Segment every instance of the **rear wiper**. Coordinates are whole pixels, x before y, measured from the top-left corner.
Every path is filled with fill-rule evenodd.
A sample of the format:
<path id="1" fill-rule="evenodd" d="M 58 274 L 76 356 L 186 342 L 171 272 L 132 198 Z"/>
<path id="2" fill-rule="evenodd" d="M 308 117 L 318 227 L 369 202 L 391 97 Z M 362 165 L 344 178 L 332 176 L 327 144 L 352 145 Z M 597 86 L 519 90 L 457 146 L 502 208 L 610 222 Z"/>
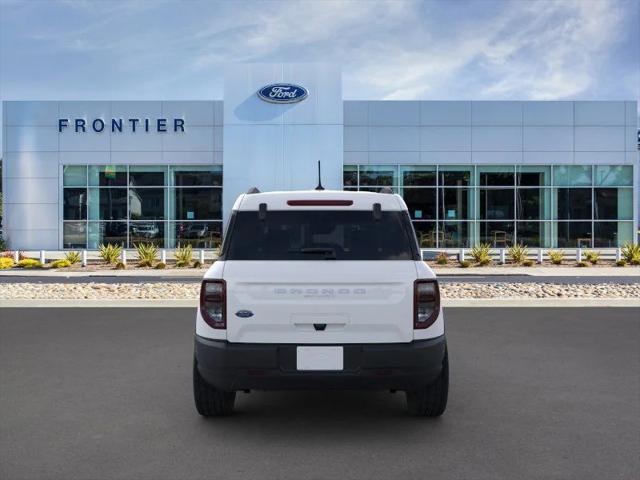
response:
<path id="1" fill-rule="evenodd" d="M 331 248 L 319 247 L 310 247 L 306 248 L 301 248 L 298 252 L 305 254 L 325 254 L 325 258 L 330 259 L 335 259 L 336 255 L 335 250 Z"/>

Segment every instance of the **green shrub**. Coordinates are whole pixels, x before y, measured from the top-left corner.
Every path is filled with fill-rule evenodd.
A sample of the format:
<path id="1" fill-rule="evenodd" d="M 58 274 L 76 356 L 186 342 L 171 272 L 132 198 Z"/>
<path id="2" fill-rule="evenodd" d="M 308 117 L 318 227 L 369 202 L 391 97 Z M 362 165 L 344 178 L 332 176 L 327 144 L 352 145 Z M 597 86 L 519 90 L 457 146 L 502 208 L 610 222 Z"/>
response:
<path id="1" fill-rule="evenodd" d="M 467 260 L 463 260 L 459 262 L 460 267 L 463 268 L 469 268 L 471 264 L 471 262 Z"/>
<path id="2" fill-rule="evenodd" d="M 17 267 L 22 268 L 42 268 L 42 263 L 38 260 L 29 258 L 25 258 L 27 259 L 20 260 L 17 265 Z"/>
<path id="3" fill-rule="evenodd" d="M 589 265 L 589 263 L 585 261 L 580 261 L 575 265 L 578 267 L 588 267 Z"/>
<path id="4" fill-rule="evenodd" d="M 487 265 L 491 263 L 490 248 L 490 244 L 486 243 L 480 243 L 472 248 L 470 252 L 471 257 L 473 258 L 475 262 L 481 265 Z"/>
<path id="5" fill-rule="evenodd" d="M 139 243 L 140 244 L 134 245 L 137 251 L 138 259 L 138 267 L 152 267 L 158 256 L 158 249 L 154 243 L 149 244 Z"/>
<path id="6" fill-rule="evenodd" d="M 446 265 L 448 262 L 448 255 L 444 252 L 440 252 L 436 257 L 436 263 L 439 265 Z"/>
<path id="7" fill-rule="evenodd" d="M 65 259 L 72 265 L 73 265 L 80 262 L 81 260 L 81 255 L 79 252 L 75 251 L 70 251 L 72 252 L 68 252 L 65 256 Z"/>
<path id="8" fill-rule="evenodd" d="M 616 266 L 621 267 L 627 266 L 626 265 L 627 263 L 625 259 L 621 259 L 616 261 Z"/>
<path id="9" fill-rule="evenodd" d="M 127 268 L 126 266 L 127 265 L 122 262 L 117 262 L 116 266 L 115 264 L 115 269 L 118 270 L 123 270 Z"/>
<path id="10" fill-rule="evenodd" d="M 622 247 L 621 252 L 623 257 L 628 264 L 635 265 L 640 265 L 640 244 L 635 244 L 628 242 Z"/>
<path id="11" fill-rule="evenodd" d="M 522 264 L 525 267 L 530 267 L 534 265 L 534 261 L 531 259 L 527 259 L 523 261 Z"/>
<path id="12" fill-rule="evenodd" d="M 8 269 L 13 267 L 14 265 L 14 261 L 12 258 L 4 257 L 0 259 L 0 269 Z"/>
<path id="13" fill-rule="evenodd" d="M 195 260 L 193 264 L 193 268 L 202 268 L 203 264 L 198 260 Z"/>
<path id="14" fill-rule="evenodd" d="M 600 256 L 600 252 L 592 251 L 585 251 L 584 254 L 585 259 L 589 262 L 594 265 L 598 263 Z"/>
<path id="15" fill-rule="evenodd" d="M 193 254 L 192 245 L 188 244 L 183 247 L 179 244 L 175 251 L 176 267 L 186 267 L 190 266 L 193 259 Z"/>
<path id="16" fill-rule="evenodd" d="M 99 245 L 99 254 L 102 259 L 108 264 L 112 264 L 118 261 L 122 250 L 121 246 L 114 244 L 110 243 L 106 245 L 102 244 Z"/>
<path id="17" fill-rule="evenodd" d="M 155 266 L 155 269 L 165 269 L 166 267 L 166 263 L 160 262 Z"/>
<path id="18" fill-rule="evenodd" d="M 563 261 L 564 255 L 564 251 L 560 250 L 551 251 L 551 249 L 548 253 L 549 257 L 551 261 L 554 265 L 561 265 Z"/>
<path id="19" fill-rule="evenodd" d="M 51 263 L 51 268 L 66 268 L 71 266 L 71 262 L 70 262 L 66 259 L 60 259 Z"/>
<path id="20" fill-rule="evenodd" d="M 528 254 L 528 250 L 526 245 L 520 244 L 513 244 L 508 250 L 508 255 L 512 262 L 519 264 L 523 263 L 526 259 Z"/>

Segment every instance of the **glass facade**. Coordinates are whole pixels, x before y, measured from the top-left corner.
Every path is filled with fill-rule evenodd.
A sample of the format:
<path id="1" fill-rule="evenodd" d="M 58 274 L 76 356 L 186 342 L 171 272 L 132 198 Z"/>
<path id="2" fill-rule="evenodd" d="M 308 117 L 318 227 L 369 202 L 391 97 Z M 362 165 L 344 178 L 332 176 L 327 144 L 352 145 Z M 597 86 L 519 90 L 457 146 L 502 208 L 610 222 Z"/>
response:
<path id="1" fill-rule="evenodd" d="M 470 247 L 480 242 L 487 243 L 496 248 L 507 247 L 515 243 L 522 243 L 530 247 L 560 248 L 581 247 L 616 247 L 633 240 L 633 168 L 629 165 L 399 165 L 344 165 L 344 190 L 378 191 L 382 186 L 388 186 L 401 195 L 407 204 L 420 246 L 424 248 L 445 248 Z"/>
<path id="2" fill-rule="evenodd" d="M 160 247 L 173 248 L 179 245 L 190 244 L 198 248 L 215 248 L 220 244 L 222 232 L 222 166 L 102 165 L 69 165 L 63 167 L 63 247 L 96 249 L 102 243 L 116 243 L 128 248 L 140 243 L 153 243 Z"/>

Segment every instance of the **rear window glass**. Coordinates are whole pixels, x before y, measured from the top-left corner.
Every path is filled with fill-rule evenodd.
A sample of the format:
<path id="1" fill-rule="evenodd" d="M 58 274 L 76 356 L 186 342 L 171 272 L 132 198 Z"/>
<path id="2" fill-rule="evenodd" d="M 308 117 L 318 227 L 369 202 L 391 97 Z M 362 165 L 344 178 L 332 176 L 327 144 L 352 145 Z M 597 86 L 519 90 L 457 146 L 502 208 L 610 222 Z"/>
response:
<path id="1" fill-rule="evenodd" d="M 372 211 L 314 211 L 266 211 L 266 219 L 260 220 L 256 211 L 246 211 L 236 212 L 223 251 L 224 258 L 230 260 L 414 260 L 414 251 L 411 242 L 415 242 L 407 213 L 398 211 L 387 212 L 383 211 L 380 218 L 376 220 Z"/>

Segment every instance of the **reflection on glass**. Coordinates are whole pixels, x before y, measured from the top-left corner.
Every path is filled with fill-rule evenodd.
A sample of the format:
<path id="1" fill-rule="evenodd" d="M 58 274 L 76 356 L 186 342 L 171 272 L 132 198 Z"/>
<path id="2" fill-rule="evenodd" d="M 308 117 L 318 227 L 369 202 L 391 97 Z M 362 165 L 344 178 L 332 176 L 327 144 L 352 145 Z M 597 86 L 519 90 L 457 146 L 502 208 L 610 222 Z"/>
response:
<path id="1" fill-rule="evenodd" d="M 514 218 L 514 189 L 480 189 L 480 207 L 479 218 L 483 220 L 495 220 L 510 219 Z"/>
<path id="2" fill-rule="evenodd" d="M 89 220 L 125 220 L 127 217 L 127 188 L 101 188 L 99 189 L 93 188 L 89 190 Z"/>
<path id="3" fill-rule="evenodd" d="M 126 222 L 89 222 L 88 239 L 88 249 L 98 249 L 100 244 L 108 244 L 108 243 L 120 245 L 126 248 L 127 236 L 127 226 Z"/>
<path id="4" fill-rule="evenodd" d="M 131 220 L 140 220 L 145 219 L 160 220 L 164 219 L 164 198 L 165 190 L 162 188 L 129 188 L 129 207 Z"/>
<path id="5" fill-rule="evenodd" d="M 592 167 L 588 165 L 559 165 L 553 167 L 554 186 L 590 186 L 592 181 Z"/>
<path id="6" fill-rule="evenodd" d="M 102 166 L 89 166 L 89 186 L 126 186 L 127 180 L 126 166 L 118 165 L 106 165 Z"/>
<path id="7" fill-rule="evenodd" d="M 550 219 L 550 210 L 549 205 L 550 189 L 542 188 L 518 188 L 516 192 L 517 215 L 517 219 L 532 220 Z"/>
<path id="8" fill-rule="evenodd" d="M 222 186 L 222 167 L 218 166 L 171 166 L 171 173 L 172 185 L 179 186 Z"/>
<path id="9" fill-rule="evenodd" d="M 400 176 L 403 186 L 436 186 L 436 166 L 400 166 Z"/>
<path id="10" fill-rule="evenodd" d="M 587 222 L 558 222 L 557 225 L 558 238 L 557 243 L 558 247 L 563 248 L 573 248 L 577 247 L 584 248 L 588 248 L 592 247 L 592 240 L 591 221 Z"/>
<path id="11" fill-rule="evenodd" d="M 390 186 L 397 185 L 397 167 L 393 165 L 385 166 L 362 165 L 360 168 L 360 185 L 367 186 Z"/>
<path id="12" fill-rule="evenodd" d="M 469 189 L 463 188 L 441 188 L 439 194 L 439 201 L 440 205 L 439 216 L 440 220 L 462 220 L 471 219 L 472 211 L 473 211 L 471 202 L 472 197 Z"/>
<path id="13" fill-rule="evenodd" d="M 514 240 L 514 222 L 478 222 L 479 236 L 481 243 L 487 243 L 494 248 L 506 248 L 513 244 Z"/>
<path id="14" fill-rule="evenodd" d="M 407 205 L 411 218 L 417 220 L 424 219 L 428 220 L 436 218 L 436 188 L 404 188 L 402 191 L 402 195 L 404 200 Z"/>
<path id="15" fill-rule="evenodd" d="M 626 243 L 633 241 L 633 222 L 594 222 L 594 247 L 613 248 L 622 247 Z"/>
<path id="16" fill-rule="evenodd" d="M 541 247 L 549 244 L 550 238 L 550 224 L 546 222 L 517 222 L 517 243 L 530 247 Z"/>
<path id="17" fill-rule="evenodd" d="M 63 220 L 83 220 L 87 218 L 87 188 L 63 188 Z"/>
<path id="18" fill-rule="evenodd" d="M 63 166 L 63 186 L 87 186 L 87 166 L 69 165 Z"/>
<path id="19" fill-rule="evenodd" d="M 165 176 L 166 168 L 165 166 L 141 165 L 129 166 L 129 186 L 165 186 Z"/>
<path id="20" fill-rule="evenodd" d="M 471 224 L 470 222 L 440 222 L 440 239 L 439 247 L 446 248 L 470 248 L 472 243 L 470 234 Z"/>
<path id="21" fill-rule="evenodd" d="M 631 165 L 621 165 L 613 166 L 597 165 L 595 168 L 595 185 L 600 186 L 629 186 L 633 185 L 633 169 Z"/>
<path id="22" fill-rule="evenodd" d="M 437 245 L 438 238 L 436 226 L 436 222 L 424 221 L 414 221 L 413 224 L 417 239 L 419 247 L 422 248 L 435 248 Z"/>
<path id="23" fill-rule="evenodd" d="M 633 193 L 631 188 L 596 188 L 594 192 L 595 208 L 594 219 L 628 220 L 633 218 Z"/>
<path id="24" fill-rule="evenodd" d="M 478 166 L 479 184 L 481 186 L 513 186 L 515 181 L 514 176 L 514 166 Z"/>
<path id="25" fill-rule="evenodd" d="M 591 219 L 592 215 L 592 197 L 590 188 L 559 188 L 557 191 L 557 219 L 564 220 Z"/>
<path id="26" fill-rule="evenodd" d="M 139 244 L 153 244 L 159 247 L 164 247 L 164 232 L 165 226 L 164 222 L 145 222 L 137 221 L 135 222 L 130 222 L 129 227 L 129 247 L 132 248 Z"/>
<path id="27" fill-rule="evenodd" d="M 472 185 L 473 166 L 455 166 L 447 165 L 438 167 L 439 185 L 448 186 L 468 186 Z"/>
<path id="28" fill-rule="evenodd" d="M 176 188 L 171 190 L 174 200 L 175 217 L 171 219 L 184 220 L 202 220 L 219 219 L 222 215 L 222 189 L 216 188 Z"/>
<path id="29" fill-rule="evenodd" d="M 517 168 L 517 184 L 521 186 L 546 186 L 550 185 L 550 166 L 539 166 L 519 165 Z"/>
<path id="30" fill-rule="evenodd" d="M 86 222 L 64 222 L 63 227 L 63 248 L 86 248 L 87 236 L 86 238 L 87 229 Z"/>
<path id="31" fill-rule="evenodd" d="M 217 248 L 222 243 L 222 227 L 220 222 L 174 222 L 170 223 L 172 243 L 172 247 L 180 246 L 191 245 L 195 248 Z"/>
<path id="32" fill-rule="evenodd" d="M 343 171 L 343 186 L 358 186 L 358 169 L 357 165 L 345 165 Z"/>

